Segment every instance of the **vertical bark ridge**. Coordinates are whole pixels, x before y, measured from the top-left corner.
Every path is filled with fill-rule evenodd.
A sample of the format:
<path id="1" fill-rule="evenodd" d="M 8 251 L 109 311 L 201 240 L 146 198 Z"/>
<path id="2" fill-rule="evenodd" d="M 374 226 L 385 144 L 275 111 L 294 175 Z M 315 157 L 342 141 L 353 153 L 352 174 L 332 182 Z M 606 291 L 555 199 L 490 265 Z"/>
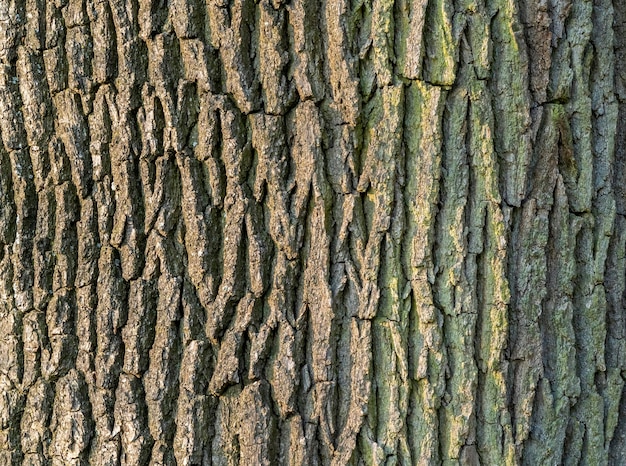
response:
<path id="1" fill-rule="evenodd" d="M 37 465 L 199 464 L 619 464 L 626 451 L 626 388 L 624 381 L 625 212 L 626 10 L 621 1 L 519 0 L 292 0 L 7 0 L 0 4 L 0 463 Z"/>
<path id="2" fill-rule="evenodd" d="M 626 404 L 624 396 L 623 379 L 617 376 L 622 366 L 620 355 L 624 350 L 624 340 L 620 337 L 625 332 L 622 309 L 625 294 L 623 275 L 618 272 L 623 257 L 618 251 L 623 250 L 622 244 L 625 211 L 624 198 L 624 185 L 626 153 L 625 134 L 623 126 L 619 122 L 623 120 L 626 109 L 626 77 L 623 60 L 626 49 L 626 42 L 624 38 L 624 19 L 626 19 L 626 8 L 620 2 L 612 2 L 614 42 L 615 51 L 613 72 L 618 122 L 615 135 L 614 165 L 612 179 L 616 205 L 616 213 L 615 232 L 611 239 L 607 261 L 608 300 L 607 319 L 607 364 L 613 375 L 609 374 L 605 391 L 611 398 L 607 406 L 611 414 L 606 425 L 615 430 L 608 446 L 610 464 L 616 464 L 626 451 L 625 441 L 626 435 L 623 415 Z"/>
<path id="3" fill-rule="evenodd" d="M 445 385 L 445 356 L 442 351 L 443 340 L 441 307 L 435 303 L 433 285 L 435 277 L 434 238 L 438 208 L 442 163 L 443 116 L 447 92 L 438 87 L 416 81 L 409 86 L 406 92 L 405 127 L 404 132 L 406 152 L 406 183 L 404 197 L 406 217 L 406 231 L 403 243 L 405 273 L 411 288 L 402 292 L 410 301 L 407 343 L 410 384 L 410 397 L 407 424 L 407 435 L 412 461 L 425 464 L 439 462 L 439 434 L 437 413 Z"/>

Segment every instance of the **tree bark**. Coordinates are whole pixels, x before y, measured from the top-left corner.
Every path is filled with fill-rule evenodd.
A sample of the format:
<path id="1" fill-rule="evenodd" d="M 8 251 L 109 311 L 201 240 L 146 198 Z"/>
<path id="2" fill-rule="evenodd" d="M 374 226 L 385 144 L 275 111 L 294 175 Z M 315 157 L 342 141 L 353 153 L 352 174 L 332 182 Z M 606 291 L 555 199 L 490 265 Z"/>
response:
<path id="1" fill-rule="evenodd" d="M 0 0 L 0 465 L 489 465 L 624 464 L 626 456 L 626 315 L 626 1 L 608 0 Z"/>

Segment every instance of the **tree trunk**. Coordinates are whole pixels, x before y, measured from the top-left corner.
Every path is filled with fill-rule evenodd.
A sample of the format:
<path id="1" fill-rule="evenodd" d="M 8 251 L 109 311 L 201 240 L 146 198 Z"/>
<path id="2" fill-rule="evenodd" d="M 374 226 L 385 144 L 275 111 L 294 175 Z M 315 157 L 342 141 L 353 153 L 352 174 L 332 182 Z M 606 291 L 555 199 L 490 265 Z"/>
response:
<path id="1" fill-rule="evenodd" d="M 55 465 L 491 465 L 624 464 L 626 456 L 626 321 L 624 307 L 626 269 L 626 1 L 616 0 L 0 0 L 0 464 Z"/>

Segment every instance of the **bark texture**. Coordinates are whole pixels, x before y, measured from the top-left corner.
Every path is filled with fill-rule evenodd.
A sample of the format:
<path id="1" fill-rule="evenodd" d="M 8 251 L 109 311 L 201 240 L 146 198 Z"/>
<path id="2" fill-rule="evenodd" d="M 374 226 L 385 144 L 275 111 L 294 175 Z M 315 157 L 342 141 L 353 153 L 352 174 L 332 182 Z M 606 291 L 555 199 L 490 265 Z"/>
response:
<path id="1" fill-rule="evenodd" d="M 475 465 L 625 464 L 626 452 L 626 315 L 626 1 L 617 0 L 0 0 L 0 465 Z"/>

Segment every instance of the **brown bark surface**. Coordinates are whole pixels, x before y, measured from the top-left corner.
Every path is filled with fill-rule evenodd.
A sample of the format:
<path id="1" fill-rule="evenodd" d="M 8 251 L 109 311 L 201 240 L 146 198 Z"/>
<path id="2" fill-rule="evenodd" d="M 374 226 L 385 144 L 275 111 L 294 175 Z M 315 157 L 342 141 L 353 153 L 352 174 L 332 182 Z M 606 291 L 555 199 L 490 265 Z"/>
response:
<path id="1" fill-rule="evenodd" d="M 0 0 L 0 465 L 487 465 L 626 464 L 626 286 L 626 1 L 615 0 Z"/>

